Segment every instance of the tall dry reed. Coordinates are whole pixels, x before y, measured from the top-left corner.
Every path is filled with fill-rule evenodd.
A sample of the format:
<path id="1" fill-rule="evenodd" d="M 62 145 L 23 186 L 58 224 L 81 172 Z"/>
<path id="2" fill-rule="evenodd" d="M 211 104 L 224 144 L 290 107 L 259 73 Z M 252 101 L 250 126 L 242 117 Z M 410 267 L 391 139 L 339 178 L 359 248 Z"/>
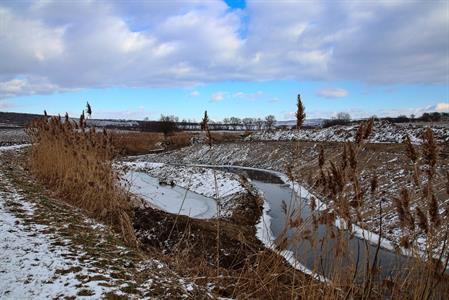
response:
<path id="1" fill-rule="evenodd" d="M 30 168 L 35 176 L 50 189 L 54 190 L 59 196 L 74 205 L 85 210 L 92 216 L 112 226 L 116 231 L 120 232 L 126 244 L 137 247 L 137 240 L 135 236 L 130 217 L 131 211 L 129 196 L 125 190 L 120 187 L 118 174 L 113 169 L 112 160 L 116 153 L 112 145 L 111 136 L 105 131 L 98 134 L 94 128 L 86 129 L 84 111 L 78 123 L 70 120 L 67 114 L 64 119 L 60 117 L 46 117 L 34 121 L 28 126 L 27 131 L 32 141 L 32 148 L 29 161 Z"/>

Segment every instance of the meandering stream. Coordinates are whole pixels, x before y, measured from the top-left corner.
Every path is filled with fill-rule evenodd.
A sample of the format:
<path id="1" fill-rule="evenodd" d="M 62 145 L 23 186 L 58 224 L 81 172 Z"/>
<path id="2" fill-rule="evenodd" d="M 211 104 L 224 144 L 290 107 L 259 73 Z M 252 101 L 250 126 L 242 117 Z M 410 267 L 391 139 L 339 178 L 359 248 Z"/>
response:
<path id="1" fill-rule="evenodd" d="M 347 231 L 340 231 L 348 242 L 336 256 L 336 239 L 330 237 L 330 228 L 322 224 L 315 228 L 310 222 L 300 229 L 303 231 L 309 229 L 314 237 L 308 240 L 295 238 L 299 230 L 290 228 L 286 231 L 288 218 L 285 212 L 286 207 L 288 211 L 299 210 L 302 220 L 310 220 L 312 213 L 307 203 L 307 199 L 298 197 L 292 188 L 271 172 L 231 166 L 214 168 L 245 175 L 252 180 L 253 185 L 262 192 L 265 200 L 270 206 L 268 214 L 271 219 L 269 230 L 275 239 L 286 236 L 288 241 L 282 250 L 289 250 L 294 259 L 313 272 L 328 278 L 332 279 L 332 271 L 335 267 L 340 269 L 348 267 L 348 272 L 352 272 L 355 267 L 359 270 L 358 274 L 363 274 L 362 270 L 365 269 L 368 255 L 371 266 L 377 250 L 378 252 L 376 264 L 383 278 L 396 275 L 410 258 L 395 253 L 391 251 L 380 248 L 361 239 L 349 237 Z M 178 213 L 196 218 L 211 218 L 216 216 L 217 209 L 215 200 L 192 192 L 178 186 L 160 186 L 158 179 L 141 172 L 129 172 L 126 178 L 132 182 L 131 191 L 146 199 L 150 199 L 153 205 L 172 213 Z M 313 245 L 309 240 L 316 241 Z"/>

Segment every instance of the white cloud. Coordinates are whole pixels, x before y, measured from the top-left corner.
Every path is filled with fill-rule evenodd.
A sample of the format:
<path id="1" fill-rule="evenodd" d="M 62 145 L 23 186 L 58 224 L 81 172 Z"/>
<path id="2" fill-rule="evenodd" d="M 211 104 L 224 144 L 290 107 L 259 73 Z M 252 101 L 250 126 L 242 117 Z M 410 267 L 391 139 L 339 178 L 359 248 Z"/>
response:
<path id="1" fill-rule="evenodd" d="M 440 112 L 448 112 L 449 110 L 449 102 L 444 102 L 446 103 L 442 102 L 444 103 L 437 103 L 435 107 L 435 111 Z"/>
<path id="2" fill-rule="evenodd" d="M 24 95 L 45 94 L 52 93 L 58 91 L 68 91 L 73 89 L 62 88 L 41 78 L 27 78 L 23 79 L 13 79 L 8 81 L 0 82 L 0 99 L 5 98 L 12 97 L 16 95 Z"/>
<path id="3" fill-rule="evenodd" d="M 150 111 L 146 111 L 144 107 L 140 106 L 141 107 L 132 108 L 124 110 L 97 110 L 99 111 L 94 110 L 93 117 L 97 119 L 107 119 L 111 118 L 114 119 L 137 120 L 142 120 L 147 117 L 151 119 L 157 118 L 159 116 L 155 113 Z"/>
<path id="4" fill-rule="evenodd" d="M 251 100 L 255 100 L 258 98 L 262 97 L 265 94 L 261 91 L 254 92 L 252 93 L 247 93 L 243 92 L 239 91 L 241 92 L 237 92 L 232 95 L 235 98 L 237 98 Z"/>
<path id="5" fill-rule="evenodd" d="M 10 86 L 7 97 L 38 93 L 77 88 L 190 86 L 201 83 L 229 80 L 358 80 L 375 84 L 408 83 L 443 83 L 448 75 L 449 58 L 447 54 L 449 29 L 445 2 L 399 2 L 389 6 L 387 1 L 366 2 L 292 1 L 248 1 L 245 10 L 230 10 L 223 0 L 204 1 L 138 1 L 134 2 L 60 1 L 1 2 L 0 10 L 0 83 Z M 46 88 L 21 88 L 11 92 L 11 81 L 19 78 L 36 78 L 47 83 Z"/>
<path id="6" fill-rule="evenodd" d="M 195 90 L 196 91 L 192 91 L 189 95 L 192 97 L 197 97 L 201 94 L 199 92 Z"/>
<path id="7" fill-rule="evenodd" d="M 223 92 L 216 92 L 212 94 L 211 99 L 212 102 L 219 102 L 223 100 L 224 100 L 225 96 L 225 93 Z"/>
<path id="8" fill-rule="evenodd" d="M 321 89 L 316 92 L 316 95 L 320 97 L 329 98 L 338 98 L 345 97 L 349 94 L 347 90 L 340 88 L 324 88 L 326 89 Z"/>

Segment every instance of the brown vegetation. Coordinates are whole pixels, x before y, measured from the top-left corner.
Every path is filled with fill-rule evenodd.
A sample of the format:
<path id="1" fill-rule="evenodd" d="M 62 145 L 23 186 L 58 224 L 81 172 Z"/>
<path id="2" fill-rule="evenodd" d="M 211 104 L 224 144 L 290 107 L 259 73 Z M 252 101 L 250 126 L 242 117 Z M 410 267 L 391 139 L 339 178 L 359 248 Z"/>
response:
<path id="1" fill-rule="evenodd" d="M 183 132 L 174 133 L 165 137 L 162 133 L 146 132 L 112 132 L 112 145 L 123 155 L 136 155 L 147 154 L 153 151 L 164 150 L 169 150 L 176 149 L 190 145 L 191 134 Z"/>
<path id="2" fill-rule="evenodd" d="M 79 124 L 70 121 L 67 115 L 64 121 L 60 117 L 44 118 L 33 121 L 27 129 L 32 141 L 32 148 L 29 162 L 30 168 L 35 176 L 43 183 L 55 191 L 60 197 L 85 210 L 92 216 L 110 225 L 121 234 L 125 242 L 129 245 L 136 246 L 137 244 L 130 218 L 131 209 L 128 194 L 120 187 L 118 174 L 113 170 L 112 159 L 116 153 L 112 145 L 111 136 L 105 131 L 101 134 L 96 133 L 95 128 L 87 130 L 85 126 L 84 113 L 80 119 Z"/>

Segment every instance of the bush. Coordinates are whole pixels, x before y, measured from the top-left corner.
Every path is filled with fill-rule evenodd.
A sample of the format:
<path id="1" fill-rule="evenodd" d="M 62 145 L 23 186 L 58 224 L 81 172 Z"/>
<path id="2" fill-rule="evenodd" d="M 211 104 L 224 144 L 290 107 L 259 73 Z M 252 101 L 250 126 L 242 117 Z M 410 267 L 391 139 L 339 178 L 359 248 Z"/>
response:
<path id="1" fill-rule="evenodd" d="M 344 119 L 330 119 L 328 120 L 324 120 L 322 126 L 324 128 L 326 128 L 338 125 L 346 125 L 350 124 L 350 120 Z"/>

